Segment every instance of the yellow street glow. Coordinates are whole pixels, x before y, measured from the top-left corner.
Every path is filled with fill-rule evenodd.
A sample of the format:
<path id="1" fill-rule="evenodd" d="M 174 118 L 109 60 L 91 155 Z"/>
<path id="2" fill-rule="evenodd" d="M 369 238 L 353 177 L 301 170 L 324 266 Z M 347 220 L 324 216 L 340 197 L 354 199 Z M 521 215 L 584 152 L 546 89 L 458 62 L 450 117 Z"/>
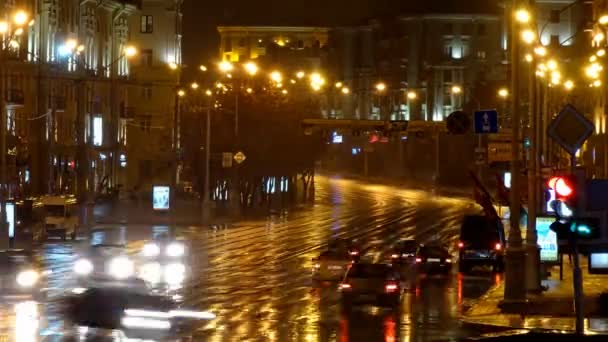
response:
<path id="1" fill-rule="evenodd" d="M 452 85 L 451 92 L 454 94 L 460 94 L 462 92 L 462 88 L 460 86 L 456 85 L 454 85 L 453 87 Z"/>
<path id="2" fill-rule="evenodd" d="M 282 74 L 278 71 L 273 71 L 270 75 L 270 77 L 273 81 L 277 83 L 281 83 L 282 81 Z"/>
<path id="3" fill-rule="evenodd" d="M 594 55 L 592 56 L 590 56 L 589 61 L 591 62 L 595 62 L 597 61 L 597 57 Z"/>
<path id="4" fill-rule="evenodd" d="M 4 21 L 0 21 L 0 33 L 3 34 L 7 32 L 8 30 L 8 23 Z"/>
<path id="5" fill-rule="evenodd" d="M 532 62 L 533 60 L 533 56 L 530 54 L 526 54 L 525 56 L 525 60 L 528 62 Z"/>
<path id="6" fill-rule="evenodd" d="M 601 32 L 599 32 L 594 35 L 593 40 L 598 43 L 604 40 L 605 37 L 603 33 Z"/>
<path id="7" fill-rule="evenodd" d="M 335 85 L 336 88 L 342 88 L 343 84 L 342 82 L 337 82 Z"/>
<path id="8" fill-rule="evenodd" d="M 305 77 L 305 72 L 301 71 L 299 71 L 296 73 L 296 77 L 299 79 L 303 79 L 301 78 Z"/>
<path id="9" fill-rule="evenodd" d="M 593 82 L 593 86 L 598 87 L 600 87 L 602 83 L 600 80 L 596 80 Z"/>
<path id="10" fill-rule="evenodd" d="M 413 91 L 409 91 L 407 94 L 407 98 L 411 100 L 413 100 L 417 98 L 417 93 Z"/>
<path id="11" fill-rule="evenodd" d="M 226 73 L 231 72 L 234 68 L 233 64 L 231 62 L 227 61 L 223 61 L 219 63 L 219 70 L 222 72 Z"/>
<path id="12" fill-rule="evenodd" d="M 178 96 L 183 97 L 187 94 L 186 93 L 184 90 L 179 90 L 178 92 Z"/>
<path id="13" fill-rule="evenodd" d="M 251 88 L 247 88 L 246 91 L 249 95 L 250 94 L 253 92 L 253 89 Z"/>
<path id="14" fill-rule="evenodd" d="M 598 22 L 603 25 L 608 24 L 608 15 L 603 15 L 599 18 Z"/>
<path id="15" fill-rule="evenodd" d="M 211 96 L 213 94 L 211 90 L 207 89 L 205 93 L 207 96 Z"/>
<path id="16" fill-rule="evenodd" d="M 605 49 L 601 49 L 597 51 L 596 54 L 597 56 L 602 57 L 606 55 L 606 53 Z"/>
<path id="17" fill-rule="evenodd" d="M 258 66 L 253 62 L 249 62 L 245 64 L 245 69 L 247 72 L 249 74 L 253 76 L 254 75 L 258 72 Z"/>
<path id="18" fill-rule="evenodd" d="M 345 95 L 350 93 L 350 89 L 347 87 L 343 87 L 341 90 L 344 95 L 345 93 Z"/>
<path id="19" fill-rule="evenodd" d="M 376 84 L 376 86 L 375 86 L 378 91 L 384 91 L 386 89 L 386 85 L 384 83 L 380 82 L 381 83 Z"/>
<path id="20" fill-rule="evenodd" d="M 198 83 L 194 82 L 191 84 L 191 88 L 194 89 L 198 89 L 199 87 Z"/>
<path id="21" fill-rule="evenodd" d="M 523 23 L 527 23 L 530 21 L 531 17 L 531 16 L 528 10 L 523 8 L 519 9 L 515 12 L 515 17 L 518 22 Z"/>
<path id="22" fill-rule="evenodd" d="M 133 46 L 130 45 L 125 47 L 124 52 L 127 57 L 132 57 L 136 55 L 137 55 L 138 51 L 136 50 L 138 49 Z"/>
<path id="23" fill-rule="evenodd" d="M 170 69 L 175 70 L 179 67 L 178 66 L 176 63 L 172 62 L 171 62 L 168 64 Z"/>
<path id="24" fill-rule="evenodd" d="M 18 25 L 24 25 L 27 21 L 28 23 L 28 16 L 26 12 L 22 10 L 16 12 L 13 18 L 14 19 L 14 23 Z"/>
<path id="25" fill-rule="evenodd" d="M 570 90 L 574 88 L 574 82 L 570 80 L 567 80 L 564 84 L 564 86 L 566 90 Z"/>
<path id="26" fill-rule="evenodd" d="M 502 88 L 498 90 L 498 95 L 503 98 L 504 98 L 508 97 L 509 93 L 509 92 L 506 88 Z"/>
<path id="27" fill-rule="evenodd" d="M 204 72 L 208 70 L 206 66 L 204 65 L 200 65 L 200 70 Z"/>
<path id="28" fill-rule="evenodd" d="M 557 68 L 557 62 L 554 60 L 550 60 L 547 62 L 547 66 L 549 70 L 556 70 Z"/>
<path id="29" fill-rule="evenodd" d="M 543 46 L 539 46 L 534 49 L 534 53 L 539 56 L 546 56 L 547 53 L 547 49 Z"/>
<path id="30" fill-rule="evenodd" d="M 536 39 L 536 35 L 535 34 L 532 30 L 528 29 L 522 31 L 521 35 L 522 39 L 525 43 L 529 44 L 533 43 Z"/>

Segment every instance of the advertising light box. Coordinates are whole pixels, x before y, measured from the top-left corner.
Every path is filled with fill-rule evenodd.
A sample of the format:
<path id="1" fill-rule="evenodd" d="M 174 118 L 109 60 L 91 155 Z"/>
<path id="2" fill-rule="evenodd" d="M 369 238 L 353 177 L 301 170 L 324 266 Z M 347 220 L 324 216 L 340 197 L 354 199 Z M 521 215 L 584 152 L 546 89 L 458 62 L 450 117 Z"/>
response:
<path id="1" fill-rule="evenodd" d="M 160 211 L 165 211 L 170 209 L 170 186 L 153 186 L 153 209 Z"/>
<path id="2" fill-rule="evenodd" d="M 541 248 L 540 253 L 540 258 L 541 262 L 546 263 L 556 263 L 559 261 L 558 248 L 557 234 L 550 229 L 551 224 L 555 221 L 555 217 L 537 217 L 536 221 L 537 237 L 537 245 Z"/>

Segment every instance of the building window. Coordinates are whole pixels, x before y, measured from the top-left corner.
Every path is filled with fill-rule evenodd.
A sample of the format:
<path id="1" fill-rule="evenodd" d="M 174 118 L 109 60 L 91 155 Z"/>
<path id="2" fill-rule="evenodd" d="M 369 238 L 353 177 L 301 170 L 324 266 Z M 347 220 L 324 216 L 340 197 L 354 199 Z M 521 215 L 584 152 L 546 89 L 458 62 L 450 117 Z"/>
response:
<path id="1" fill-rule="evenodd" d="M 443 25 L 443 34 L 446 35 L 453 35 L 453 24 L 451 23 L 447 23 Z"/>
<path id="2" fill-rule="evenodd" d="M 260 48 L 264 47 L 264 43 L 263 38 L 262 40 L 261 38 L 257 40 L 257 47 Z"/>
<path id="3" fill-rule="evenodd" d="M 150 133 L 151 127 L 151 115 L 143 115 L 141 118 L 140 122 L 140 126 L 141 130 L 147 133 Z"/>
<path id="4" fill-rule="evenodd" d="M 298 40 L 297 43 L 297 47 L 298 49 L 302 49 L 304 48 L 304 44 L 303 40 Z"/>
<path id="5" fill-rule="evenodd" d="M 96 146 L 102 146 L 103 142 L 103 118 L 101 117 L 94 117 L 93 120 L 93 145 Z"/>
<path id="6" fill-rule="evenodd" d="M 550 23 L 554 23 L 555 24 L 560 23 L 560 10 L 551 10 L 550 15 Z"/>
<path id="7" fill-rule="evenodd" d="M 452 71 L 451 69 L 448 69 L 444 70 L 444 82 L 449 83 L 453 82 L 452 81 Z"/>
<path id="8" fill-rule="evenodd" d="M 453 48 L 451 44 L 447 43 L 449 44 L 445 46 L 445 52 L 446 56 L 451 57 L 452 57 Z"/>
<path id="9" fill-rule="evenodd" d="M 232 52 L 232 38 L 228 38 L 226 39 L 225 40 L 224 47 L 224 51 L 227 52 Z"/>
<path id="10" fill-rule="evenodd" d="M 141 51 L 141 62 L 142 66 L 148 67 L 152 66 L 153 60 L 153 50 L 151 49 L 145 49 Z"/>
<path id="11" fill-rule="evenodd" d="M 480 36 L 485 36 L 487 32 L 487 28 L 485 24 L 484 23 L 480 23 L 477 27 L 477 34 Z"/>
<path id="12" fill-rule="evenodd" d="M 142 90 L 142 98 L 146 100 L 151 100 L 152 96 L 152 88 L 150 87 L 143 87 Z"/>
<path id="13" fill-rule="evenodd" d="M 483 50 L 478 50 L 476 55 L 478 59 L 485 60 L 486 58 L 486 52 Z"/>
<path id="14" fill-rule="evenodd" d="M 140 32 L 143 33 L 152 33 L 153 31 L 153 16 L 149 15 L 143 15 L 142 17 L 141 15 L 140 28 Z"/>

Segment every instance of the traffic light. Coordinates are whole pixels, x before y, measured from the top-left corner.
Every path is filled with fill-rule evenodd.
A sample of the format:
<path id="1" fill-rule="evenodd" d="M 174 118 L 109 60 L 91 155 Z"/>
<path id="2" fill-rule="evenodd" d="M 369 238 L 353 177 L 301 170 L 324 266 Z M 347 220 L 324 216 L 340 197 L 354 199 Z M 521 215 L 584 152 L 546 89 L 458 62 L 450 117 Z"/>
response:
<path id="1" fill-rule="evenodd" d="M 576 186 L 573 178 L 569 176 L 560 176 L 556 177 L 552 177 L 547 183 L 548 188 L 554 191 L 556 199 L 551 202 L 550 205 L 556 216 L 556 221 L 550 225 L 550 229 L 554 231 L 557 235 L 558 239 L 562 240 L 571 238 L 576 229 L 572 230 L 574 215 L 576 207 Z"/>
<path id="2" fill-rule="evenodd" d="M 577 218 L 571 221 L 570 230 L 577 238 L 582 239 L 595 239 L 599 238 L 600 228 L 600 223 L 599 219 L 595 218 L 586 218 Z"/>

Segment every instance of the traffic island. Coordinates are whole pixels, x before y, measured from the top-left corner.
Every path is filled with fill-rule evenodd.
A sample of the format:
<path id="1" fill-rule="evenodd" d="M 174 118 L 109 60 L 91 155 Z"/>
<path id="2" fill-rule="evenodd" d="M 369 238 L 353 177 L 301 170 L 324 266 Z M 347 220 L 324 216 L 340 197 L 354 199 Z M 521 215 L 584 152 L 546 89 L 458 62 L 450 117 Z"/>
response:
<path id="1" fill-rule="evenodd" d="M 559 271 L 554 267 L 551 277 L 542 281 L 547 290 L 539 294 L 528 295 L 527 301 L 516 306 L 503 305 L 504 295 L 504 281 L 492 288 L 465 312 L 461 320 L 463 324 L 479 327 L 490 327 L 510 329 L 528 329 L 533 330 L 574 332 L 576 327 L 573 300 L 572 276 L 570 270 L 570 265 L 565 264 L 563 280 L 559 280 Z M 585 329 L 585 333 L 595 333 L 608 334 L 608 313 L 603 312 L 602 305 L 608 292 L 608 283 L 605 276 L 588 274 L 586 263 L 582 263 L 583 274 Z"/>

